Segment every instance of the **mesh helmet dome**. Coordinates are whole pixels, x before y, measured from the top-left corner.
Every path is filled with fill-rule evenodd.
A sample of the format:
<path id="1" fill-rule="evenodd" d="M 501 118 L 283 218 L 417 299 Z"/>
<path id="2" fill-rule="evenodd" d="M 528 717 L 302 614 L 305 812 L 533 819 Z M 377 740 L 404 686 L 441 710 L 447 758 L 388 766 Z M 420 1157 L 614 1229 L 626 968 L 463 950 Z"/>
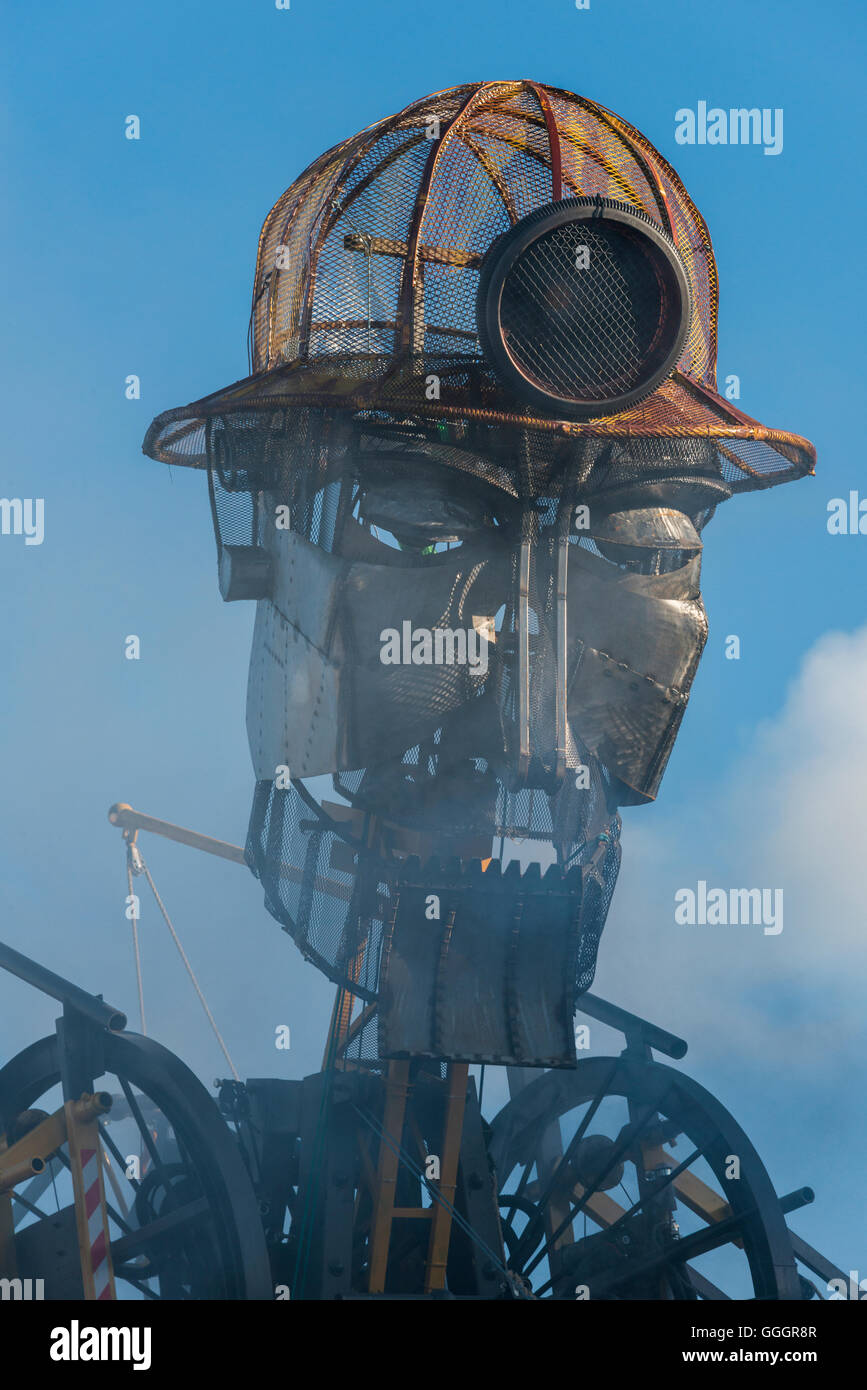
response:
<path id="1" fill-rule="evenodd" d="M 425 97 L 328 150 L 294 181 L 268 214 L 259 239 L 248 342 L 250 375 L 200 401 L 159 414 L 147 431 L 143 452 L 167 463 L 208 468 L 216 429 L 247 460 L 273 451 L 280 438 L 300 439 L 299 421 L 313 413 L 351 420 L 389 422 L 459 448 L 471 433 L 473 449 L 484 452 L 487 433 L 502 453 L 511 435 L 568 441 L 687 441 L 698 442 L 732 492 L 766 487 L 814 471 L 815 449 L 797 434 L 765 427 L 719 395 L 716 388 L 717 274 L 709 232 L 675 171 L 639 131 L 600 105 L 566 91 L 528 81 L 470 83 Z M 519 222 L 560 199 L 602 199 L 638 214 L 673 244 L 688 281 L 689 320 L 676 363 L 650 393 L 616 413 L 565 419 L 514 392 L 482 349 L 476 309 L 480 272 L 490 247 Z"/>

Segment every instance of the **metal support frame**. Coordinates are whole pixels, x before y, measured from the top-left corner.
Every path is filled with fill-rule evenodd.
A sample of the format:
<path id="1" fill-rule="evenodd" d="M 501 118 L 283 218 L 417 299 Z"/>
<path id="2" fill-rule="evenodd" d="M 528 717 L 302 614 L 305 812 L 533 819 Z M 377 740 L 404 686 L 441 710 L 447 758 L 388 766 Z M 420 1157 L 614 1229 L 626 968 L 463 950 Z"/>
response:
<path id="1" fill-rule="evenodd" d="M 62 1107 L 46 1118 L 0 1154 L 0 1267 L 7 1278 L 16 1275 L 11 1199 L 15 1187 L 43 1171 L 52 1156 L 63 1144 L 67 1145 L 70 1170 L 73 1182 L 75 1218 L 84 1298 L 93 1302 L 116 1299 L 103 1176 L 102 1152 L 99 1131 L 99 1118 L 111 1109 L 111 1097 L 106 1092 L 94 1094 L 85 1092 L 77 1100 L 67 1099 Z"/>
<path id="2" fill-rule="evenodd" d="M 66 1143 L 74 1193 L 74 1203 L 84 1297 L 90 1301 L 116 1298 L 104 1185 L 102 1148 L 99 1135 L 99 1117 L 111 1108 L 111 1098 L 106 1092 L 94 1094 L 94 1080 L 105 1072 L 104 1041 L 107 1031 L 118 1032 L 126 1028 L 126 1016 L 101 998 L 90 994 L 3 943 L 0 943 L 0 967 L 63 1003 L 63 1016 L 56 1021 L 64 1106 L 0 1152 L 0 1256 L 2 1268 L 14 1270 L 14 1220 L 11 1209 L 13 1187 L 43 1172 L 51 1155 Z"/>
<path id="3" fill-rule="evenodd" d="M 413 1097 L 412 1063 L 399 1059 L 389 1063 L 378 1162 L 375 1172 L 348 1103 L 329 1122 L 329 1139 L 320 1172 L 323 1202 L 316 1245 L 315 1297 L 485 1298 L 485 1284 L 499 1274 L 489 1252 L 502 1248 L 495 1179 L 490 1167 L 480 1108 L 466 1063 L 449 1063 L 442 1112 L 439 1194 L 443 1199 L 426 1208 L 396 1205 L 405 1126 L 409 1124 L 419 1153 L 426 1154 Z M 0 942 L 0 967 L 62 1002 L 63 1014 L 56 1026 L 64 1105 L 10 1145 L 0 1133 L 0 1269 L 5 1277 L 17 1278 L 14 1203 L 16 1185 L 47 1182 L 46 1160 L 67 1144 L 74 1194 L 73 1213 L 78 1239 L 84 1298 L 116 1298 L 98 1121 L 112 1103 L 107 1093 L 94 1094 L 94 1082 L 106 1069 L 106 1046 L 111 1033 L 126 1028 L 125 1014 Z M 660 1138 L 639 1139 L 642 1170 L 668 1170 L 672 1189 L 684 1205 L 708 1224 L 683 1245 L 699 1254 L 724 1242 L 744 1248 L 733 1207 L 690 1171 L 673 1172 L 679 1166 Z M 623 1060 L 653 1064 L 653 1049 L 680 1060 L 688 1045 L 675 1035 L 589 993 L 580 997 L 579 1011 L 623 1033 L 626 1043 Z M 386 1292 L 393 1222 L 412 1218 L 430 1221 L 422 1293 Z M 559 1231 L 576 1199 L 603 1231 L 630 1215 L 603 1190 L 586 1194 L 574 1180 L 568 1193 L 552 1195 L 545 1217 L 552 1282 L 556 1282 L 555 1258 L 558 1245 L 569 1243 L 570 1228 Z M 369 1293 L 352 1292 L 352 1245 L 357 1213 L 352 1176 L 343 1162 L 357 1140 L 373 1204 L 369 1249 Z M 139 827 L 241 863 L 243 850 L 117 805 L 109 818 L 131 832 Z M 331 1066 L 342 1072 L 346 1046 L 377 1010 L 369 1004 L 352 1023 L 353 994 L 339 990 L 332 1021 L 337 1047 Z M 547 1126 L 536 1155 L 539 1187 L 550 1186 L 563 1157 L 559 1126 Z M 845 1274 L 790 1230 L 793 1255 L 823 1279 L 844 1279 Z M 726 1299 L 725 1294 L 686 1264 L 686 1273 L 701 1298 Z M 783 1216 L 813 1200 L 812 1191 L 805 1188 L 775 1200 Z M 510 1091 L 516 1097 L 537 1073 L 508 1068 Z M 319 1104 L 323 1073 L 300 1084 L 317 1083 L 308 1099 Z M 456 1276 L 458 1292 L 446 1291 L 447 1272 Z M 479 1234 L 478 1242 L 453 1224 L 455 1210 L 461 1226 Z M 630 1125 L 638 1123 L 634 1103 L 630 1103 Z"/>
<path id="4" fill-rule="evenodd" d="M 455 1196 L 468 1078 L 468 1063 L 451 1063 L 448 1067 L 446 1110 L 444 1119 L 439 1188 L 440 1194 L 448 1204 L 438 1203 L 434 1204 L 425 1276 L 424 1293 L 445 1288 L 447 1263 L 452 1223 L 451 1209 Z"/>
<path id="5" fill-rule="evenodd" d="M 331 1300 L 349 1294 L 352 1289 L 352 1250 L 355 1209 L 352 1173 L 356 1125 L 350 1099 L 354 1092 L 338 1073 L 318 1072 L 300 1082 L 300 1122 L 303 1139 L 299 1187 L 308 1210 L 307 1250 L 299 1249 L 300 1260 L 295 1278 L 294 1297 Z M 323 1104 L 327 1107 L 327 1127 L 317 1150 L 316 1137 L 319 1133 Z"/>
<path id="6" fill-rule="evenodd" d="M 569 1109 L 572 1092 L 576 1103 L 593 1100 L 589 1115 L 605 1094 L 618 1094 L 627 1100 L 629 1125 L 622 1131 L 605 1171 L 609 1171 L 621 1154 L 635 1153 L 640 1189 L 639 1201 L 627 1212 L 598 1186 L 589 1190 L 572 1180 L 567 1211 L 584 1210 L 603 1230 L 627 1221 L 638 1206 L 650 1207 L 655 1196 L 654 1183 L 646 1180 L 647 1171 L 662 1170 L 667 1174 L 659 1184 L 660 1196 L 669 1184 L 683 1205 L 707 1223 L 704 1229 L 681 1239 L 677 1247 L 684 1275 L 700 1298 L 723 1300 L 729 1297 L 687 1263 L 724 1243 L 755 1253 L 756 1243 L 764 1244 L 764 1264 L 758 1268 L 757 1296 L 796 1300 L 804 1295 L 792 1254 L 813 1270 L 828 1263 L 787 1228 L 785 1216 L 814 1200 L 812 1191 L 806 1187 L 778 1198 L 751 1144 L 722 1105 L 693 1080 L 653 1060 L 653 1048 L 679 1060 L 688 1048 L 683 1039 L 588 993 L 579 999 L 578 1010 L 622 1032 L 627 1044 L 619 1058 L 588 1058 L 574 1075 L 546 1073 L 535 1082 L 512 1085 L 513 1102 L 495 1122 L 491 1150 L 492 1158 L 507 1179 L 514 1160 L 527 1161 L 514 1146 L 522 1126 L 544 1120 L 543 1096 L 547 1087 L 559 1115 Z M 715 1135 L 724 1136 L 723 1144 L 739 1155 L 754 1204 L 745 1208 L 717 1193 L 668 1152 L 659 1113 L 672 1114 L 666 1103 L 678 1090 L 680 1107 L 702 1134 L 693 1158 L 706 1153 Z M 651 1282 L 663 1278 L 663 1254 L 645 1259 L 634 1268 L 633 1279 L 645 1278 Z M 591 1297 L 604 1297 L 617 1283 L 616 1277 L 600 1275 L 592 1286 Z M 546 1245 L 551 1246 L 551 1221 L 545 1220 Z M 552 1277 L 544 1289 L 558 1282 L 548 1249 Z M 549 1119 L 542 1136 L 555 1129 L 554 1119 Z M 537 1166 L 542 1147 L 537 1139 L 534 1154 Z M 660 1283 L 661 1297 L 672 1297 Z M 526 1196 L 535 1199 L 530 1186 Z M 643 1074 L 647 1083 L 637 1085 Z"/>
<path id="7" fill-rule="evenodd" d="M 394 1216 L 399 1155 L 394 1147 L 383 1140 L 380 1145 L 376 1176 L 376 1189 L 370 1243 L 368 1289 L 370 1293 L 381 1293 L 385 1291 L 389 1247 Z M 402 1136 L 409 1085 L 409 1061 L 389 1062 L 386 1080 L 386 1094 L 383 1121 L 384 1132 L 399 1145 Z"/>
<path id="8" fill-rule="evenodd" d="M 452 1215 L 458 1183 L 469 1069 L 467 1063 L 452 1063 L 448 1065 L 443 1118 L 438 1193 L 442 1200 L 429 1207 L 396 1207 L 399 1155 L 412 1087 L 409 1061 L 393 1061 L 389 1064 L 386 1082 L 383 1131 L 375 1180 L 374 1211 L 371 1229 L 368 1284 L 369 1294 L 386 1292 L 389 1251 L 394 1220 L 415 1219 L 431 1221 L 424 1275 L 423 1294 L 432 1294 L 445 1289 L 452 1230 Z"/>
<path id="9" fill-rule="evenodd" d="M 550 1245 L 549 1260 L 552 1277 L 559 1277 L 561 1270 L 560 1252 L 572 1241 L 572 1223 L 568 1224 L 556 1239 L 552 1239 L 554 1233 L 568 1215 L 570 1205 L 568 1197 L 553 1196 L 546 1206 L 544 1218 L 546 1241 Z M 539 1184 L 544 1189 L 550 1184 L 563 1157 L 562 1138 L 559 1121 L 545 1127 L 540 1137 L 536 1158 L 536 1164 Z M 526 1068 L 507 1068 L 507 1075 L 510 1097 L 516 1096 L 536 1078 L 539 1072 Z"/>
<path id="10" fill-rule="evenodd" d="M 496 1177 L 489 1162 L 481 1111 L 474 1079 L 468 1079 L 455 1198 L 455 1205 L 479 1240 L 470 1238 L 459 1228 L 453 1228 L 449 1253 L 449 1281 L 458 1292 L 453 1296 L 494 1297 L 502 1275 L 486 1251 L 503 1252 L 503 1240 L 498 1208 Z"/>

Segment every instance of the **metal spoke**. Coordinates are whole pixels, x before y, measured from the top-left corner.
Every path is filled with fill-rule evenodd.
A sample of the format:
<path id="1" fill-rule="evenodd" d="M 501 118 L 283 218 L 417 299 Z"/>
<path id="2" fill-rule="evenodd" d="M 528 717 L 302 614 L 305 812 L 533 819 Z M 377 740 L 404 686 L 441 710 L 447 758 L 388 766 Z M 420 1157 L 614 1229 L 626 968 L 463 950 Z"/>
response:
<path id="1" fill-rule="evenodd" d="M 209 1206 L 206 1198 L 200 1197 L 180 1209 L 158 1218 L 144 1226 L 134 1230 L 111 1244 L 112 1257 L 122 1261 L 134 1252 L 151 1241 L 185 1226 L 197 1223 L 209 1214 Z"/>
<path id="2" fill-rule="evenodd" d="M 597 1174 L 591 1187 L 585 1190 L 576 1204 L 553 1232 L 543 1248 L 523 1270 L 524 1277 L 528 1276 L 544 1258 L 557 1239 L 572 1223 L 577 1215 L 584 1210 L 588 1201 L 598 1190 L 600 1184 L 632 1144 L 644 1130 L 653 1117 L 662 1106 L 661 1102 L 653 1101 L 639 1122 L 634 1122 L 628 1125 L 622 1135 L 619 1143 L 615 1145 L 604 1168 Z"/>
<path id="3" fill-rule="evenodd" d="M 108 1119 L 91 1130 L 106 1167 L 100 1205 L 109 1225 L 109 1245 L 117 1278 L 130 1286 L 127 1294 L 119 1287 L 119 1296 L 158 1301 L 167 1297 L 269 1298 L 273 1290 L 264 1231 L 260 1239 L 259 1213 L 253 1188 L 231 1131 L 220 1118 L 211 1098 L 187 1067 L 158 1044 L 134 1034 L 108 1030 L 100 1035 L 104 1073 L 118 1099 L 112 1119 L 121 1126 L 117 1131 Z M 0 1092 L 6 1111 L 17 1112 L 54 1093 L 63 1064 L 63 1038 L 47 1037 L 0 1069 Z M 58 1219 L 48 1209 L 50 1198 L 49 1176 L 70 1167 L 70 1150 L 60 1146 L 43 1169 L 48 1198 L 43 1200 L 40 1188 L 9 1193 L 17 1217 L 35 1228 Z M 132 1153 L 140 1151 L 148 1166 L 146 1181 L 125 1178 L 127 1142 Z M 55 1183 L 64 1219 L 80 1218 L 78 1203 L 64 1208 L 71 1182 Z M 166 1124 L 177 1138 L 180 1156 L 164 1134 Z M 126 1199 L 134 1196 L 139 1211 L 126 1211 Z M 110 1176 L 117 1180 L 113 1191 L 107 1188 Z"/>
<path id="4" fill-rule="evenodd" d="M 49 1219 L 48 1214 L 44 1212 L 13 1189 L 11 1194 L 13 1201 L 23 1206 L 26 1210 L 35 1215 L 41 1220 Z"/>
<path id="5" fill-rule="evenodd" d="M 134 1228 L 123 1218 L 112 1204 L 111 1204 L 106 1197 L 105 1202 L 106 1210 L 115 1222 L 124 1233 L 128 1234 L 132 1232 Z"/>
<path id="6" fill-rule="evenodd" d="M 646 1195 L 650 1199 L 655 1198 L 697 1159 L 703 1155 L 703 1148 L 697 1148 L 685 1159 L 661 1182 L 655 1187 L 654 1191 Z M 609 1237 L 643 1206 L 645 1198 L 639 1197 L 637 1201 L 613 1223 L 605 1232 L 606 1237 Z M 537 1292 L 537 1296 L 553 1286 L 554 1281 L 549 1279 Z"/>
<path id="7" fill-rule="evenodd" d="M 643 1261 L 639 1261 L 630 1269 L 625 1269 L 603 1276 L 595 1290 L 596 1298 L 625 1283 L 650 1274 L 668 1263 L 684 1264 L 691 1258 L 702 1255 L 731 1241 L 746 1220 L 755 1214 L 756 1208 L 752 1207 L 745 1212 L 728 1218 L 710 1227 L 679 1240 L 662 1252 Z"/>
<path id="8" fill-rule="evenodd" d="M 502 1222 L 503 1237 L 508 1251 L 510 1263 L 518 1245 L 519 1239 L 513 1225 L 515 1215 L 521 1210 L 530 1220 L 534 1217 L 536 1209 L 531 1199 L 516 1195 L 505 1195 L 501 1194 L 498 1199 L 499 1207 L 509 1207 L 509 1215 L 506 1221 Z"/>
<path id="9" fill-rule="evenodd" d="M 516 1249 L 516 1258 L 522 1260 L 532 1253 L 539 1239 L 538 1228 L 543 1219 L 542 1215 L 556 1184 L 558 1174 L 571 1156 L 573 1151 L 581 1141 L 601 1104 L 608 1094 L 609 1089 L 620 1066 L 620 1058 L 616 1058 L 614 1062 L 573 1136 L 560 1162 L 554 1170 L 537 1202 L 538 1216 L 535 1221 L 531 1220 L 522 1236 Z M 562 1223 L 546 1244 L 540 1258 L 544 1258 L 544 1252 L 571 1222 L 570 1217 L 566 1222 Z M 530 1237 L 535 1237 L 531 1246 Z"/>
<path id="10" fill-rule="evenodd" d="M 148 1151 L 155 1169 L 162 1183 L 167 1202 L 172 1206 L 177 1206 L 176 1197 L 163 1165 L 149 1129 L 143 1117 L 139 1106 L 132 1092 L 131 1087 L 124 1077 L 117 1076 L 118 1080 L 142 1139 Z"/>
<path id="11" fill-rule="evenodd" d="M 51 1158 L 48 1165 L 51 1176 L 52 1187 L 55 1198 L 56 1212 L 60 1211 L 59 1195 L 57 1193 L 56 1178 L 54 1167 L 54 1160 Z"/>
<path id="12" fill-rule="evenodd" d="M 703 1148 L 697 1148 L 671 1172 L 666 1178 L 655 1185 L 653 1191 L 646 1194 L 646 1198 L 640 1196 L 626 1212 L 606 1230 L 606 1235 L 609 1235 L 621 1226 L 643 1206 L 645 1200 L 653 1200 L 694 1162 L 698 1158 L 703 1156 Z"/>
<path id="13" fill-rule="evenodd" d="M 126 1162 L 119 1149 L 109 1135 L 107 1130 L 101 1122 L 99 1124 L 99 1131 L 102 1141 L 106 1146 L 111 1154 L 115 1159 L 124 1175 L 126 1180 L 133 1188 L 138 1189 L 139 1185 L 139 1179 L 126 1176 Z"/>
<path id="14" fill-rule="evenodd" d="M 147 1287 L 144 1283 L 121 1270 L 115 1271 L 117 1277 L 121 1278 L 142 1293 L 145 1297 L 155 1301 L 163 1301 L 160 1295 Z"/>
<path id="15" fill-rule="evenodd" d="M 529 1162 L 525 1165 L 521 1178 L 514 1193 L 508 1195 L 513 1198 L 521 1198 L 528 1181 L 530 1173 L 534 1167 L 535 1159 L 531 1158 Z M 507 1225 L 512 1228 L 517 1211 L 521 1209 L 516 1203 L 512 1206 L 509 1217 L 507 1219 Z"/>

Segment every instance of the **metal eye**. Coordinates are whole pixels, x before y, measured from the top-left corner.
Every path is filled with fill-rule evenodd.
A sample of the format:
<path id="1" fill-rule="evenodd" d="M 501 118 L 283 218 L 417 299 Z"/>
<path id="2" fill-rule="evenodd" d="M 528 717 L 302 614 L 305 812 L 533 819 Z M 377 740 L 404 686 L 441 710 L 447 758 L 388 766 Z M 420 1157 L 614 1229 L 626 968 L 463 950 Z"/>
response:
<path id="1" fill-rule="evenodd" d="M 667 573 L 680 568 L 701 552 L 703 543 L 693 523 L 684 512 L 674 509 L 654 507 L 650 508 L 636 508 L 610 513 L 594 521 L 589 533 L 601 554 L 610 561 L 649 574 Z"/>

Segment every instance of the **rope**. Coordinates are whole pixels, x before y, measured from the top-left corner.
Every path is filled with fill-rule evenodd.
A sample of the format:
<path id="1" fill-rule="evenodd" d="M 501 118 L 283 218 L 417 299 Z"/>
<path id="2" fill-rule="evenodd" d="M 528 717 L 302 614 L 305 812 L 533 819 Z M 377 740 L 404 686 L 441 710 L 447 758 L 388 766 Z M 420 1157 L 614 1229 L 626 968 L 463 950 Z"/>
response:
<path id="1" fill-rule="evenodd" d="M 147 1036 L 143 994 L 143 985 L 136 911 L 134 910 L 131 919 L 137 984 L 142 1035 Z M 136 896 L 133 890 L 133 870 L 131 848 L 128 844 L 127 857 L 128 901 L 133 907 Z"/>
<path id="2" fill-rule="evenodd" d="M 236 1081 L 240 1082 L 241 1078 L 234 1064 L 199 985 L 193 970 L 158 892 L 149 870 L 144 860 L 140 858 L 141 867 L 190 978 L 216 1038 Z"/>

